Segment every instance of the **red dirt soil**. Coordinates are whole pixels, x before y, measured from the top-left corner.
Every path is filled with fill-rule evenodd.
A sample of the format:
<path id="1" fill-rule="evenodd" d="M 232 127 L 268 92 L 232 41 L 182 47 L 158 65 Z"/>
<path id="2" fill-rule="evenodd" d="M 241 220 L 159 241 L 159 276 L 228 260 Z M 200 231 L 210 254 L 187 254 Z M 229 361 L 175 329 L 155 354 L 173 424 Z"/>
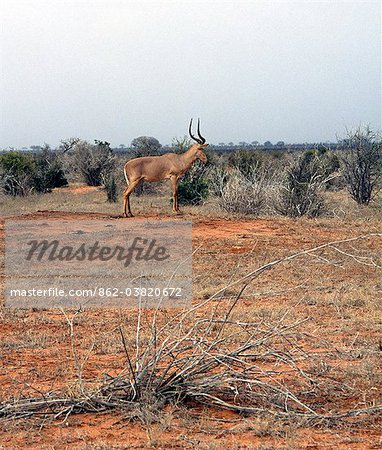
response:
<path id="1" fill-rule="evenodd" d="M 0 429 L 0 448 L 76 448 L 80 449 L 97 448 L 212 448 L 243 449 L 247 448 L 278 449 L 355 449 L 382 448 L 381 428 L 379 422 L 328 428 L 323 427 L 296 426 L 292 421 L 279 426 L 276 430 L 271 423 L 268 427 L 260 419 L 242 416 L 233 412 L 187 404 L 179 409 L 167 407 L 160 422 L 146 425 L 125 419 L 123 413 L 83 414 L 63 418 L 41 428 L 31 420 L 6 422 Z M 262 262 L 328 242 L 377 231 L 373 225 L 361 222 L 356 224 L 344 222 L 298 220 L 267 218 L 249 220 L 197 219 L 187 216 L 173 217 L 152 213 L 136 219 L 161 220 L 193 220 L 193 247 L 201 250 L 196 253 L 193 264 L 197 298 L 202 298 L 212 293 L 234 273 L 234 268 L 239 267 L 241 276 Z M 350 347 L 349 341 L 363 340 L 366 347 L 376 345 L 382 334 L 373 322 L 352 322 L 335 302 L 335 296 L 330 289 L 350 284 L 362 285 L 367 279 L 381 295 L 382 289 L 378 275 L 357 266 L 347 267 L 344 272 L 322 264 L 321 273 L 315 275 L 316 290 L 309 294 L 299 290 L 298 284 L 313 276 L 308 266 L 299 270 L 291 266 L 288 275 L 277 269 L 258 282 L 255 289 L 242 298 L 241 314 L 245 317 L 257 313 L 272 314 L 289 309 L 299 318 L 310 317 L 306 331 L 314 334 L 338 348 Z M 62 315 L 56 311 L 37 311 L 15 312 L 3 310 L 0 317 L 0 334 L 2 338 L 0 382 L 0 400 L 21 395 L 40 395 L 38 391 L 45 391 L 65 385 L 74 377 L 66 325 Z M 93 333 L 111 333 L 122 320 L 130 320 L 128 311 L 123 319 L 114 310 L 87 311 L 78 333 L 83 343 L 88 344 Z M 115 374 L 123 367 L 123 351 L 108 350 L 106 340 L 94 355 L 89 358 L 85 378 L 91 379 L 104 373 Z M 16 220 L 89 220 L 122 220 L 105 214 L 39 211 L 35 213 L 6 218 Z M 350 370 L 358 362 L 334 357 L 330 362 L 339 370 Z M 373 248 L 376 243 L 364 242 L 365 248 Z M 342 407 L 354 407 L 344 399 Z M 278 288 L 283 292 L 277 296 L 272 292 Z M 373 370 L 382 373 L 380 363 Z M 0 234 L 3 238 L 4 226 L 2 222 Z M 327 303 L 322 301 L 323 296 L 331 299 Z M 323 349 L 318 346 L 314 350 L 318 352 Z M 77 193 L 84 192 L 82 186 Z M 340 319 L 342 328 L 338 329 Z"/>

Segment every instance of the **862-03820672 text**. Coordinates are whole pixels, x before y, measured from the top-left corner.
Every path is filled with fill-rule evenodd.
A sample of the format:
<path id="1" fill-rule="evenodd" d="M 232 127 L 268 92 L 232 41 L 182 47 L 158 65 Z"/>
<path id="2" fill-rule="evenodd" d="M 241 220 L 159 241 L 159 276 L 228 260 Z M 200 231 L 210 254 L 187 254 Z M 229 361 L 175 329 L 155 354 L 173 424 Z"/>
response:
<path id="1" fill-rule="evenodd" d="M 65 297 L 93 297 L 97 296 L 102 297 L 166 297 L 172 298 L 177 297 L 182 297 L 182 288 L 178 287 L 169 287 L 165 288 L 161 287 L 127 287 L 123 289 L 115 287 L 97 287 L 90 289 L 71 289 L 67 290 L 54 287 L 47 289 L 40 289 L 36 288 L 28 289 L 14 289 L 10 290 L 10 297 L 44 297 L 48 296 Z"/>

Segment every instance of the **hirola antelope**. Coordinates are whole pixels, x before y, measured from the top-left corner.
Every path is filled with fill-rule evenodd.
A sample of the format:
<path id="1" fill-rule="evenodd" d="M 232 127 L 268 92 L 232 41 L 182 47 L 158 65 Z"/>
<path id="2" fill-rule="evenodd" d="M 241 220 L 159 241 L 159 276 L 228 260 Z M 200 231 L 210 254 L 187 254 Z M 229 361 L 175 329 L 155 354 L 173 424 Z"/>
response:
<path id="1" fill-rule="evenodd" d="M 191 146 L 188 150 L 181 154 L 169 153 L 159 156 L 150 156 L 134 158 L 126 163 L 124 167 L 124 173 L 127 184 L 127 186 L 123 194 L 123 217 L 133 217 L 130 206 L 130 196 L 134 189 L 143 181 L 154 182 L 166 179 L 170 179 L 173 195 L 173 212 L 179 212 L 178 199 L 178 183 L 180 178 L 191 166 L 198 159 L 205 163 L 207 162 L 207 157 L 203 150 L 209 145 L 205 144 L 205 140 L 200 133 L 200 122 L 198 118 L 197 137 L 192 136 L 192 118 L 189 125 L 189 135 L 196 143 Z"/>

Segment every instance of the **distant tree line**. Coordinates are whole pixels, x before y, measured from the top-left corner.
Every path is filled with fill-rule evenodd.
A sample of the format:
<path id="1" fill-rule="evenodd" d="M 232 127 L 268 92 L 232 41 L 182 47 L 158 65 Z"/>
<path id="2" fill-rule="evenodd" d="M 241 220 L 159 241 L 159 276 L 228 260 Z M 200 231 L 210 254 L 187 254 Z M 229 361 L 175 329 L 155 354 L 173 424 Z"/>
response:
<path id="1" fill-rule="evenodd" d="M 256 140 L 249 143 L 242 141 L 236 144 L 232 142 L 225 143 L 221 142 L 217 144 L 210 144 L 218 154 L 230 153 L 234 151 L 242 149 L 251 150 L 272 150 L 295 151 L 308 150 L 316 148 L 319 146 L 332 150 L 342 150 L 346 141 L 346 137 L 343 141 L 319 143 L 287 143 L 283 141 L 279 141 L 274 144 L 270 141 L 266 141 L 262 144 Z M 156 138 L 148 136 L 141 136 L 134 139 L 129 146 L 124 144 L 120 144 L 116 147 L 111 148 L 115 154 L 135 155 L 135 157 L 144 156 L 143 153 L 158 155 L 172 151 L 173 145 L 161 145 Z M 51 147 L 47 144 L 41 145 L 32 145 L 29 147 L 22 147 L 22 151 L 34 153 L 41 151 L 46 146 Z M 71 138 L 61 142 L 61 146 L 51 151 L 61 151 L 74 143 L 70 142 L 79 138 Z M 7 150 L 0 150 L 0 154 L 5 151 Z"/>
<path id="2" fill-rule="evenodd" d="M 243 149 L 257 151 L 298 151 L 314 149 L 318 146 L 327 148 L 329 150 L 335 150 L 342 149 L 344 145 L 340 142 L 334 143 L 293 143 L 289 144 L 279 140 L 276 144 L 272 144 L 269 140 L 262 144 L 261 144 L 256 141 L 249 143 L 242 141 L 235 145 L 233 142 L 227 143 L 210 144 L 214 149 L 217 154 L 222 154 L 231 153 L 235 151 Z M 136 150 L 135 146 L 132 145 L 129 147 L 121 143 L 119 146 L 112 149 L 118 154 L 134 154 Z M 167 153 L 167 152 L 172 151 L 172 145 L 160 145 L 157 154 Z"/>

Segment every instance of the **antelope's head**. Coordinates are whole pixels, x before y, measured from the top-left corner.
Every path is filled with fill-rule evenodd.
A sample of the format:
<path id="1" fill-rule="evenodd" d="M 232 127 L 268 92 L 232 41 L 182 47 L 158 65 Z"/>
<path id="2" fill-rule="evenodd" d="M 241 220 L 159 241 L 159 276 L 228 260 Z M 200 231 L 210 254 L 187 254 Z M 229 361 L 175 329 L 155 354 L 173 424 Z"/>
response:
<path id="1" fill-rule="evenodd" d="M 191 127 L 192 129 L 192 123 L 193 119 L 191 117 L 189 128 L 189 134 L 192 140 L 193 140 L 198 143 L 193 145 L 195 153 L 195 159 L 198 159 L 205 163 L 207 162 L 207 157 L 205 153 L 204 154 L 204 150 L 208 145 L 209 144 L 205 144 L 205 139 L 200 133 L 200 121 L 198 118 L 198 123 L 197 130 L 198 138 L 194 137 L 192 134 Z"/>

